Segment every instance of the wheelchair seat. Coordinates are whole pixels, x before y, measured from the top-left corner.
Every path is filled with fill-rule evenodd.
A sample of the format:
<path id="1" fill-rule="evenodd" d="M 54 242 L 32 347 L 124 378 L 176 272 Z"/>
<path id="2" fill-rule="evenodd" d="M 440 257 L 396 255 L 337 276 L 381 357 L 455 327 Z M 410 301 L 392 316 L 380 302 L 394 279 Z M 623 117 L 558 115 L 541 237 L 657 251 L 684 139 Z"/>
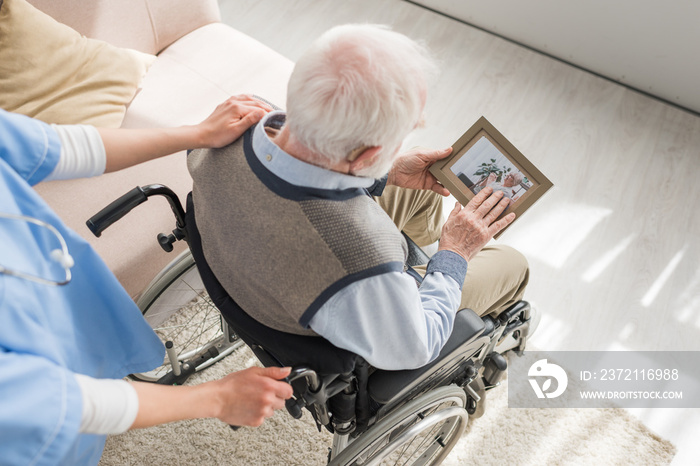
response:
<path id="1" fill-rule="evenodd" d="M 371 374 L 368 383 L 370 397 L 388 409 L 405 397 L 412 397 L 416 395 L 416 391 L 424 391 L 454 379 L 458 372 L 464 372 L 472 356 L 487 346 L 490 340 L 485 331 L 486 327 L 484 322 L 472 309 L 463 309 L 456 314 L 453 331 L 438 357 L 430 363 L 417 369 L 394 371 L 378 370 Z"/>
<path id="2" fill-rule="evenodd" d="M 323 426 L 335 435 L 329 455 L 329 466 L 373 464 L 417 438 L 426 458 L 430 458 L 429 464 L 439 464 L 457 442 L 467 423 L 466 395 L 461 386 L 451 384 L 458 379 L 460 384 L 476 376 L 476 368 L 469 372 L 472 356 L 488 345 L 489 339 L 484 333 L 484 323 L 472 310 L 464 310 L 458 313 L 452 335 L 436 361 L 424 367 L 410 371 L 372 371 L 364 359 L 353 353 L 336 347 L 322 337 L 289 334 L 265 326 L 248 315 L 228 294 L 216 278 L 205 260 L 190 193 L 187 200 L 186 223 L 189 246 L 209 296 L 231 327 L 252 350 L 265 366 L 296 366 L 295 371 L 304 366 L 321 376 L 312 383 L 291 382 L 295 396 L 286 403 L 292 417 L 301 418 L 301 408 L 306 407 L 311 413 L 319 429 Z"/>

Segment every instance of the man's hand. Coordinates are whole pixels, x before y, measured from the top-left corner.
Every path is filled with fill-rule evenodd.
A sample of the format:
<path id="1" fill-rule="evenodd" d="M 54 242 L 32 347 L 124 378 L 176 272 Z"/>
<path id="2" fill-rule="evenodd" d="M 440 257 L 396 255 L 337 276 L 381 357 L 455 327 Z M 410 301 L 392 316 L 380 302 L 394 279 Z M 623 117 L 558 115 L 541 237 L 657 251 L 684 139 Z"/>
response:
<path id="1" fill-rule="evenodd" d="M 259 121 L 268 112 L 273 110 L 269 105 L 248 95 L 240 95 L 231 97 L 221 104 L 219 104 L 211 115 L 197 126 L 200 142 L 196 147 L 209 148 L 218 148 L 226 146 L 240 137 L 246 130 Z"/>
<path id="2" fill-rule="evenodd" d="M 393 164 L 388 176 L 387 185 L 393 185 L 406 188 L 415 189 L 431 190 L 444 196 L 448 196 L 449 192 L 445 187 L 441 185 L 433 175 L 429 171 L 430 166 L 437 161 L 446 158 L 452 151 L 452 147 L 440 150 L 435 150 L 420 148 L 415 148 L 399 155 Z"/>
<path id="3" fill-rule="evenodd" d="M 269 368 L 252 367 L 241 371 L 232 373 L 216 382 L 220 385 L 220 392 L 222 398 L 220 403 L 221 411 L 215 416 L 225 422 L 232 425 L 257 427 L 274 414 L 274 411 L 285 407 L 285 400 L 291 397 L 293 393 L 292 386 L 280 380 L 289 375 L 290 368 L 267 367 Z"/>
<path id="4" fill-rule="evenodd" d="M 487 187 L 481 190 L 464 208 L 458 202 L 449 215 L 447 220 L 443 227 L 438 250 L 449 250 L 461 255 L 468 261 L 482 249 L 494 235 L 510 224 L 515 218 L 515 214 L 511 213 L 496 221 L 510 203 L 510 199 L 504 196 L 502 191 L 493 192 L 492 187 Z"/>

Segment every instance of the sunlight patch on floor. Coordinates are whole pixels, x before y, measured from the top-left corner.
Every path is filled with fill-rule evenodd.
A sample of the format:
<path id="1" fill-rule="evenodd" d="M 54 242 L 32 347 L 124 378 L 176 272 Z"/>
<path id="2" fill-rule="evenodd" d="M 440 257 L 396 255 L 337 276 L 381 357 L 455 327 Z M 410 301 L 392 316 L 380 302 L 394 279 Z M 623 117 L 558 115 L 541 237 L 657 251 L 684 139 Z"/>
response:
<path id="1" fill-rule="evenodd" d="M 653 303 L 657 296 L 680 263 L 686 253 L 687 245 L 685 247 L 676 253 L 643 297 L 641 301 L 642 306 L 648 307 Z"/>
<path id="2" fill-rule="evenodd" d="M 539 349 L 543 349 L 555 351 L 563 347 L 563 343 L 568 339 L 570 333 L 573 329 L 571 324 L 547 314 L 543 314 L 542 319 L 538 327 L 536 332 L 532 337 L 532 342 L 533 346 Z"/>
<path id="3" fill-rule="evenodd" d="M 636 234 L 631 234 L 611 249 L 603 254 L 593 262 L 589 268 L 583 273 L 582 278 L 583 282 L 591 283 L 597 278 L 627 249 L 636 237 Z"/>
<path id="4" fill-rule="evenodd" d="M 624 341 L 628 340 L 631 335 L 632 337 L 632 335 L 636 329 L 636 324 L 633 322 L 628 322 L 621 330 L 618 336 L 619 341 Z"/>
<path id="5" fill-rule="evenodd" d="M 564 204 L 554 208 L 550 208 L 545 211 L 527 212 L 527 216 L 518 227 L 518 234 L 511 237 L 509 243 L 527 256 L 535 258 L 556 269 L 560 269 L 571 255 L 581 246 L 588 236 L 601 221 L 612 213 L 612 209 L 581 204 Z"/>
<path id="6" fill-rule="evenodd" d="M 684 323 L 690 322 L 696 316 L 695 325 L 700 328 L 700 268 L 696 269 L 694 277 L 690 281 L 687 287 L 680 293 L 673 306 L 677 320 Z"/>

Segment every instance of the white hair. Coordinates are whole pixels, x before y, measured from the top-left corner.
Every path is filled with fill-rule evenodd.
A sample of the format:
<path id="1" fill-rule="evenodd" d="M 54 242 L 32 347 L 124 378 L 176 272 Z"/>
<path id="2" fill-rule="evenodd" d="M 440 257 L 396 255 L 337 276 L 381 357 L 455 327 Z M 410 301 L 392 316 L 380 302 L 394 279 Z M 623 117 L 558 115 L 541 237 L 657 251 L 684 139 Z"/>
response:
<path id="1" fill-rule="evenodd" d="M 331 164 L 346 158 L 351 151 L 360 147 L 382 146 L 381 159 L 387 171 L 404 138 L 420 121 L 429 80 L 437 73 L 437 68 L 424 46 L 384 26 L 355 24 L 334 27 L 319 37 L 297 62 L 288 84 L 287 105 L 287 123 L 290 133 L 303 145 L 312 151 L 322 164 Z"/>

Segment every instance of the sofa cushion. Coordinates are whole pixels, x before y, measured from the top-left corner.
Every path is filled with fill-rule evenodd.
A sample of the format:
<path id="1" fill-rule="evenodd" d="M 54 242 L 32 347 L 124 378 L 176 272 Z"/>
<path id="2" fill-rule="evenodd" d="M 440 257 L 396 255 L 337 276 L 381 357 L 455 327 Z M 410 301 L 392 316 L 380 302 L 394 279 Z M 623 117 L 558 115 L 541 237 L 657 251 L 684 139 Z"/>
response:
<path id="1" fill-rule="evenodd" d="M 142 89 L 130 105 L 123 124 L 124 127 L 169 126 L 198 123 L 209 115 L 217 105 L 232 95 L 243 94 L 257 95 L 280 107 L 285 108 L 287 82 L 294 66 L 292 61 L 252 38 L 222 23 L 214 23 L 199 28 L 186 35 L 161 52 L 145 78 Z"/>
<path id="2" fill-rule="evenodd" d="M 144 75 L 155 57 L 132 50 L 118 48 L 104 42 L 86 38 L 67 26 L 60 23 L 35 8 L 24 0 L 4 0 L 0 11 L 0 107 L 10 111 L 24 114 L 47 122 L 68 124 L 81 123 L 112 127 L 120 126 L 128 103 L 132 100 Z"/>

